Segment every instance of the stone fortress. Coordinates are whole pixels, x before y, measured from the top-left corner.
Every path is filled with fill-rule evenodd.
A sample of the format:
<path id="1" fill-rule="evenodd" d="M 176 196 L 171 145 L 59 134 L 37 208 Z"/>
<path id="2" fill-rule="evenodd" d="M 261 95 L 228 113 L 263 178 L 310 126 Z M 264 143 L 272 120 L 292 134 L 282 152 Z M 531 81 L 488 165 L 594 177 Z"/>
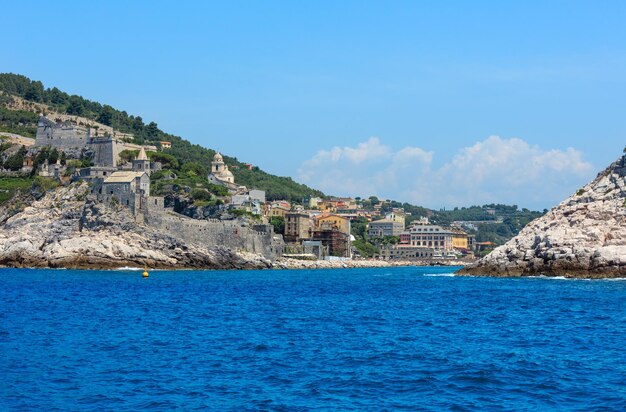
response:
<path id="1" fill-rule="evenodd" d="M 142 146 L 135 144 L 128 142 L 134 137 L 129 134 L 116 132 L 108 126 L 98 124 L 95 126 L 87 126 L 69 119 L 69 117 L 52 120 L 45 117 L 41 116 L 38 122 L 35 142 L 35 146 L 42 147 L 48 146 L 61 150 L 75 148 L 91 148 L 92 146 L 111 141 L 111 155 L 116 162 L 115 154 L 116 155 L 123 150 L 139 150 Z M 148 151 L 157 151 L 156 146 L 149 146 L 143 146 Z"/>
<path id="2" fill-rule="evenodd" d="M 69 153 L 85 150 L 93 151 L 93 166 L 80 169 L 76 177 L 89 182 L 91 186 L 91 192 L 99 202 L 126 207 L 134 217 L 136 222 L 165 230 L 170 235 L 200 246 L 223 246 L 234 250 L 258 253 L 268 258 L 273 259 L 281 255 L 283 244 L 282 237 L 274 234 L 272 225 L 266 224 L 251 225 L 237 220 L 227 221 L 212 219 L 199 220 L 182 215 L 164 207 L 164 198 L 160 196 L 152 196 L 150 192 L 150 176 L 153 172 L 161 169 L 161 163 L 151 162 L 145 151 L 156 151 L 157 147 L 137 145 L 130 142 L 127 134 L 123 139 L 117 138 L 111 133 L 95 133 L 92 127 L 87 127 L 67 121 L 53 121 L 42 116 L 38 123 L 35 147 L 51 147 Z M 223 160 L 222 154 L 216 153 L 208 179 L 212 183 L 225 186 L 231 194 L 246 198 L 242 201 L 257 202 L 261 199 L 251 199 L 250 192 L 260 198 L 256 191 L 248 192 L 245 186 L 236 185 L 234 177 Z M 123 150 L 139 150 L 137 158 L 132 161 L 132 165 L 119 165 L 119 153 Z"/>

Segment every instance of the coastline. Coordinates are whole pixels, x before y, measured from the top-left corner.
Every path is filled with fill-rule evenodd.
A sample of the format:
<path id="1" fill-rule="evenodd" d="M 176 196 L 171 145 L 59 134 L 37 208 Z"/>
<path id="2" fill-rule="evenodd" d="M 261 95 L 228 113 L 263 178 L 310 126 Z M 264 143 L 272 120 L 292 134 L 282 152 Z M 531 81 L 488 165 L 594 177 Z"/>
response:
<path id="1" fill-rule="evenodd" d="M 365 268 L 417 267 L 460 266 L 464 267 L 469 263 L 464 261 L 448 260 L 433 262 L 400 260 L 396 261 L 374 260 L 361 259 L 357 260 L 335 260 L 331 261 L 323 260 L 301 260 L 289 258 L 279 258 L 272 262 L 260 256 L 248 253 L 239 253 L 237 261 L 226 265 L 224 261 L 211 264 L 200 262 L 196 265 L 172 265 L 162 262 L 133 260 L 125 261 L 104 259 L 93 259 L 77 260 L 61 262 L 37 264 L 33 262 L 16 262 L 0 265 L 0 269 L 11 269 L 15 268 L 30 269 L 57 269 L 80 270 L 143 270 L 145 265 L 150 270 L 283 270 Z"/>
<path id="2" fill-rule="evenodd" d="M 418 267 L 433 266 L 465 266 L 467 262 L 456 260 L 445 260 L 433 262 L 409 260 L 385 261 L 387 260 L 366 260 L 364 259 L 340 261 L 342 260 L 301 260 L 289 258 L 278 258 L 273 264 L 271 269 L 284 269 L 288 270 L 309 269 L 329 269 L 352 268 L 377 268 L 414 266 Z"/>
<path id="3" fill-rule="evenodd" d="M 578 269 L 553 269 L 534 271 L 524 271 L 517 268 L 507 269 L 503 269 L 499 267 L 483 265 L 484 266 L 466 266 L 456 271 L 454 275 L 463 276 L 491 277 L 498 278 L 521 278 L 542 276 L 549 278 L 586 279 L 621 279 L 626 278 L 626 270 L 623 266 L 607 267 L 602 267 L 591 270 L 582 268 Z"/>

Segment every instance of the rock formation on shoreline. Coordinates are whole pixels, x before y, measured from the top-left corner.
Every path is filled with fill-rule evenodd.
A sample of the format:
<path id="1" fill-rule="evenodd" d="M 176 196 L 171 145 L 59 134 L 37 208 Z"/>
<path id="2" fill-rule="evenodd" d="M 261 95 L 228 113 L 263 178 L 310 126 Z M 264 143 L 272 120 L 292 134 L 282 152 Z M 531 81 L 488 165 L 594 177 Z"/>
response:
<path id="1" fill-rule="evenodd" d="M 124 266 L 179 269 L 188 268 L 219 269 L 256 269 L 272 267 L 272 262 L 260 255 L 235 251 L 219 246 L 205 247 L 185 242 L 153 227 L 137 224 L 126 208 L 120 206 L 116 208 L 97 202 L 88 195 L 88 186 L 84 183 L 59 188 L 46 194 L 37 201 L 25 195 L 17 197 L 0 209 L 0 265 L 12 267 L 90 268 L 95 269 L 119 268 Z"/>
<path id="2" fill-rule="evenodd" d="M 542 217 L 531 222 L 515 237 L 479 261 L 460 270 L 459 274 L 494 276 L 518 276 L 537 275 L 596 278 L 626 277 L 626 154 L 598 175 L 596 179 L 559 204 Z"/>

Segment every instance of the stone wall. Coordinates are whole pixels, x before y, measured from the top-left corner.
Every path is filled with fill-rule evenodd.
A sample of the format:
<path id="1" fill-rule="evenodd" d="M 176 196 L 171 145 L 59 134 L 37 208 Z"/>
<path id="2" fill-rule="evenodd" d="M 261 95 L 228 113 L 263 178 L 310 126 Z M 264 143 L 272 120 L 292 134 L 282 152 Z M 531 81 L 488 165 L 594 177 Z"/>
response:
<path id="1" fill-rule="evenodd" d="M 48 146 L 60 149 L 79 147 L 85 147 L 90 140 L 89 129 L 84 127 L 75 125 L 68 123 L 56 123 L 45 118 L 40 118 L 37 129 L 35 145 L 41 147 Z"/>
<path id="2" fill-rule="evenodd" d="M 151 151 L 155 152 L 157 151 L 157 147 L 153 145 L 141 145 L 119 141 L 120 140 L 116 141 L 118 153 L 124 150 L 139 150 L 143 147 L 145 151 Z"/>
<path id="3" fill-rule="evenodd" d="M 111 137 L 96 137 L 90 140 L 90 147 L 94 152 L 93 164 L 97 166 L 117 167 L 118 153 L 116 144 Z"/>
<path id="4" fill-rule="evenodd" d="M 237 220 L 230 221 L 212 220 L 197 220 L 182 216 L 169 211 L 152 211 L 145 217 L 145 224 L 157 228 L 173 236 L 194 244 L 205 247 L 220 246 L 226 247 L 236 251 L 244 251 L 261 254 L 266 257 L 273 260 L 282 254 L 283 245 L 282 240 L 276 239 L 271 225 L 262 225 L 246 226 Z"/>

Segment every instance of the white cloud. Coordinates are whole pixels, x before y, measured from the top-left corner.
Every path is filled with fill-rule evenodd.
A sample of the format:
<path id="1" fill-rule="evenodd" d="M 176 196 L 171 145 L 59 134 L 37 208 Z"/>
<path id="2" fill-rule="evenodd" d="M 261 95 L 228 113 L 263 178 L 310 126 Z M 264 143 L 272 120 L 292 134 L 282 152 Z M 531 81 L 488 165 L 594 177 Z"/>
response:
<path id="1" fill-rule="evenodd" d="M 504 139 L 497 136 L 492 136 L 469 147 L 462 148 L 438 168 L 433 167 L 434 154 L 419 147 L 406 147 L 396 150 L 382 143 L 379 138 L 372 137 L 354 147 L 335 147 L 329 150 L 321 150 L 310 159 L 304 162 L 299 170 L 300 180 L 330 194 L 357 196 L 375 195 L 437 208 L 497 202 L 536 208 L 549 207 L 557 203 L 593 176 L 593 166 L 583 159 L 583 154 L 574 148 L 547 150 L 531 145 L 519 138 Z"/>

